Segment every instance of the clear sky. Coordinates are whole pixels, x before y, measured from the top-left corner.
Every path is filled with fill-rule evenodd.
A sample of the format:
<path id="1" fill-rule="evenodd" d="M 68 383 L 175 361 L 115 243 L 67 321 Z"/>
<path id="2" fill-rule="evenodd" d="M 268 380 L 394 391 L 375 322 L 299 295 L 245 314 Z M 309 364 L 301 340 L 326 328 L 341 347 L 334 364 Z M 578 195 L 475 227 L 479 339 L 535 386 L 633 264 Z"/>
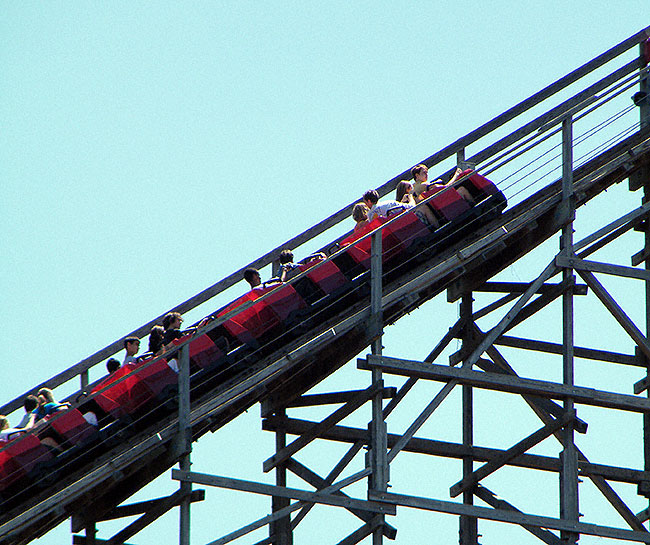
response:
<path id="1" fill-rule="evenodd" d="M 0 242 L 2 254 L 0 296 L 8 323 L 1 329 L 0 356 L 4 371 L 0 397 L 6 401 L 80 360 L 198 292 L 404 170 L 649 24 L 647 0 L 544 2 L 334 2 L 2 2 L 0 21 Z M 273 436 L 262 432 L 256 406 L 222 431 L 202 440 L 196 450 L 193 470 L 262 481 L 261 463 L 272 454 Z M 193 510 L 193 543 L 206 543 L 268 512 L 270 501 L 209 489 L 207 502 Z M 397 543 L 456 543 L 457 522 L 453 517 L 400 510 Z M 458 310 L 441 296 L 413 316 L 414 322 L 435 324 L 431 339 L 412 339 L 394 349 L 387 343 L 386 353 L 422 359 L 454 320 Z M 356 519 L 324 507 L 296 535 L 297 542 L 335 543 L 357 527 Z M 405 463 L 392 473 L 397 492 L 400 475 L 418 470 L 435 480 L 454 468 L 441 490 L 454 483 L 458 467 L 445 460 L 424 461 L 404 454 Z M 130 541 L 141 544 L 173 543 L 178 529 L 175 511 Z M 534 542 L 524 531 L 482 523 L 485 545 L 511 539 Z M 354 381 L 362 387 L 370 379 L 352 363 L 326 386 L 345 390 Z M 69 541 L 67 523 L 37 542 L 50 545 Z M 141 500 L 164 494 L 175 486 L 166 475 Z M 508 273 L 511 280 L 527 280 L 537 274 L 523 265 Z M 588 521 L 623 525 L 616 517 L 599 519 L 599 504 L 594 502 Z M 100 538 L 109 538 L 117 527 L 100 525 Z M 393 338 L 409 336 L 409 326 L 397 326 Z M 433 390 L 430 385 L 419 400 L 426 404 Z M 238 286 L 212 308 L 244 289 Z M 253 543 L 263 537 L 259 532 L 241 543 Z M 503 423 L 486 418 L 487 430 Z M 615 349 L 631 352 L 630 342 Z M 312 450 L 325 461 L 330 454 Z M 439 439 L 436 426 L 426 431 Z M 327 472 L 336 459 L 323 462 Z"/>

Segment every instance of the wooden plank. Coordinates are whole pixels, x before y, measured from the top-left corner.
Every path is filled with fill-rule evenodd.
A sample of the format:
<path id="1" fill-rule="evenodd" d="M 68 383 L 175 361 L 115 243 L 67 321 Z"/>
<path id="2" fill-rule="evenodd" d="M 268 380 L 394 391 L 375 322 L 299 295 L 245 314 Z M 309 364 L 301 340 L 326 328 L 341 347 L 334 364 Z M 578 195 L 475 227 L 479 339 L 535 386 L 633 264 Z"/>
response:
<path id="1" fill-rule="evenodd" d="M 270 496 L 277 496 L 330 505 L 392 515 L 396 513 L 394 507 L 385 504 L 352 498 L 338 496 L 333 494 L 321 492 L 312 492 L 286 487 L 282 487 L 249 481 L 193 472 L 184 472 L 177 470 L 172 470 L 172 479 L 191 482 L 204 485 L 243 491 Z M 357 480 L 369 476 L 369 470 L 365 470 L 355 476 Z"/>
<path id="2" fill-rule="evenodd" d="M 351 390 L 351 391 L 304 395 L 289 403 L 286 408 L 291 408 L 332 404 L 347 403 L 364 391 L 362 390 Z M 397 387 L 387 387 L 382 390 L 382 398 L 387 399 L 392 398 L 397 394 Z"/>
<path id="3" fill-rule="evenodd" d="M 468 448 L 462 444 L 423 438 L 413 437 L 405 446 L 403 450 L 413 453 L 459 459 L 470 455 L 477 461 L 487 462 L 502 454 L 503 450 L 485 447 L 475 446 Z M 585 460 L 579 460 L 579 467 L 581 474 L 587 476 L 598 475 L 608 480 L 633 484 L 638 484 L 650 479 L 650 472 L 639 470 L 591 463 Z M 542 471 L 559 472 L 560 468 L 558 458 L 531 454 L 522 454 L 509 461 L 509 465 Z M 368 429 L 337 425 L 333 427 L 324 434 L 322 439 L 332 441 L 347 443 L 368 442 Z M 315 424 L 313 422 L 297 419 L 287 419 L 284 423 L 287 433 L 299 435 Z M 270 431 L 275 431 L 275 419 L 271 418 L 263 421 L 263 429 Z M 402 435 L 388 434 L 388 446 L 393 447 Z"/>
<path id="4" fill-rule="evenodd" d="M 582 270 L 601 273 L 623 277 L 639 279 L 646 281 L 650 281 L 650 271 L 629 267 L 579 259 L 577 258 L 567 257 L 558 255 L 556 258 L 556 264 L 560 267 L 572 268 L 578 270 Z"/>
<path id="5" fill-rule="evenodd" d="M 72 541 L 73 545 L 106 545 L 110 542 L 110 541 L 101 539 L 95 537 L 92 544 L 91 544 L 91 540 L 87 540 L 86 536 L 80 535 L 72 535 Z M 134 545 L 132 544 L 124 543 L 121 545 Z"/>
<path id="6" fill-rule="evenodd" d="M 355 441 L 344 455 L 325 478 L 325 482 L 329 487 L 361 450 L 365 444 L 361 441 Z M 298 514 L 292 519 L 291 524 L 292 529 L 295 529 L 300 522 L 304 519 L 315 504 L 307 502 Z M 323 491 L 326 491 L 323 487 Z"/>
<path id="7" fill-rule="evenodd" d="M 436 346 L 427 356 L 424 360 L 426 362 L 431 362 L 435 360 L 452 340 L 457 337 L 463 326 L 463 322 L 459 319 L 447 332 Z M 382 415 L 385 421 L 388 417 L 401 401 L 417 382 L 417 379 L 412 378 L 408 378 L 400 388 L 395 397 L 384 407 Z"/>
<path id="8" fill-rule="evenodd" d="M 574 347 L 574 355 L 581 358 L 627 365 L 645 367 L 645 362 L 635 355 L 624 354 L 602 350 L 582 347 Z M 505 346 L 554 354 L 562 354 L 562 344 L 549 342 L 502 335 L 495 341 L 495 345 Z"/>
<path id="9" fill-rule="evenodd" d="M 648 249 L 643 249 L 636 253 L 631 256 L 631 266 L 637 266 L 647 260 L 650 256 L 650 248 Z"/>
<path id="10" fill-rule="evenodd" d="M 645 531 L 644 527 L 625 503 L 601 475 L 589 474 L 590 479 L 596 487 L 630 526 L 633 530 Z M 544 423 L 549 423 L 550 419 L 549 413 L 545 406 L 551 401 L 542 398 L 532 399 L 528 396 L 523 396 L 524 398 L 534 411 Z M 511 368 L 499 353 L 494 346 L 488 349 L 488 353 L 506 369 L 515 374 L 514 370 Z M 574 424 L 574 428 L 581 433 L 586 433 L 586 424 L 576 417 Z M 589 463 L 587 457 L 577 448 L 577 467 L 580 468 L 582 463 Z M 556 432 L 555 437 L 564 445 L 564 436 Z"/>
<path id="11" fill-rule="evenodd" d="M 497 293 L 503 292 L 504 293 L 521 294 L 525 292 L 530 285 L 529 283 L 515 282 L 487 282 L 474 291 L 482 292 Z M 539 294 L 543 294 L 555 291 L 562 283 L 543 283 L 535 293 Z M 574 284 L 574 295 L 587 295 L 587 286 L 583 284 Z"/>
<path id="12" fill-rule="evenodd" d="M 633 387 L 633 391 L 635 395 L 639 395 L 640 394 L 647 389 L 650 385 L 650 377 L 648 376 L 647 376 L 642 379 L 636 382 Z"/>
<path id="13" fill-rule="evenodd" d="M 511 293 L 489 304 L 477 311 L 472 314 L 472 320 L 476 321 L 485 316 L 509 303 L 513 301 L 519 297 L 519 293 Z"/>
<path id="14" fill-rule="evenodd" d="M 578 403 L 595 406 L 613 408 L 641 413 L 650 412 L 650 400 L 622 394 L 583 387 L 573 386 L 567 386 L 546 381 L 481 372 L 463 368 L 451 368 L 446 366 L 427 364 L 415 361 L 395 358 L 368 355 L 366 360 L 358 359 L 358 368 L 368 370 L 378 366 L 385 372 L 405 376 L 414 376 L 425 379 L 445 382 L 455 380 L 462 384 L 466 384 L 480 388 L 519 394 L 530 394 L 557 399 L 573 398 Z"/>
<path id="15" fill-rule="evenodd" d="M 216 540 L 210 542 L 206 545 L 223 545 L 239 538 L 249 533 L 272 523 L 289 515 L 303 506 L 305 502 L 298 501 L 269 515 L 261 518 L 238 529 Z M 268 538 L 259 543 L 272 543 L 275 539 Z"/>
<path id="16" fill-rule="evenodd" d="M 523 307 L 504 328 L 503 332 L 509 331 L 551 303 L 566 292 L 573 284 L 573 279 L 567 279 L 558 284 L 553 286 L 552 289 L 541 295 Z M 469 342 L 467 345 L 457 352 L 450 355 L 449 358 L 450 365 L 455 365 L 468 358 L 477 345 L 472 346 Z M 486 334 L 482 332 L 476 337 L 479 339 L 485 339 Z M 490 346 L 485 350 L 489 351 Z M 497 339 L 503 336 L 501 334 Z"/>
<path id="17" fill-rule="evenodd" d="M 555 274 L 556 267 L 552 261 L 538 277 L 533 281 L 515 304 L 501 321 L 487 333 L 485 337 L 473 351 L 466 361 L 468 365 L 475 364 L 478 359 L 487 348 L 490 345 L 504 332 L 510 323 L 542 284 Z"/>
<path id="18" fill-rule="evenodd" d="M 452 502 L 385 492 L 368 491 L 370 500 L 392 503 L 396 505 L 450 514 L 470 516 L 482 519 L 498 521 L 521 525 L 528 525 L 589 535 L 646 543 L 650 543 L 650 533 L 616 528 L 583 522 L 572 522 L 544 516 L 531 515 L 509 510 L 486 508 L 466 505 Z"/>
<path id="19" fill-rule="evenodd" d="M 596 242 L 600 239 L 616 231 L 621 228 L 627 228 L 626 231 L 634 227 L 639 222 L 645 218 L 650 210 L 650 203 L 646 203 L 640 207 L 622 216 L 621 217 L 580 240 L 580 241 L 573 245 L 573 249 L 576 253 Z"/>

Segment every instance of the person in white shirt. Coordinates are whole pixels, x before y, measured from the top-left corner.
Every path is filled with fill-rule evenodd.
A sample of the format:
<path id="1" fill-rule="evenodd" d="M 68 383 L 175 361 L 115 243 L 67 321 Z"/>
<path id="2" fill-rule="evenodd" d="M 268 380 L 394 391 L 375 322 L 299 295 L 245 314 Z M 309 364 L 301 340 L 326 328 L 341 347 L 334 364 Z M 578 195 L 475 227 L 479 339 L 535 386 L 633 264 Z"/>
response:
<path id="1" fill-rule="evenodd" d="M 0 442 L 10 441 L 23 434 L 27 431 L 22 428 L 13 428 L 9 427 L 9 422 L 7 417 L 3 415 L 0 415 Z"/>
<path id="2" fill-rule="evenodd" d="M 403 203 L 393 200 L 388 200 L 379 202 L 379 196 L 377 191 L 373 189 L 365 192 L 362 199 L 368 208 L 367 218 L 370 223 L 375 217 L 387 217 L 394 214 L 413 207 L 415 204 L 407 203 Z"/>

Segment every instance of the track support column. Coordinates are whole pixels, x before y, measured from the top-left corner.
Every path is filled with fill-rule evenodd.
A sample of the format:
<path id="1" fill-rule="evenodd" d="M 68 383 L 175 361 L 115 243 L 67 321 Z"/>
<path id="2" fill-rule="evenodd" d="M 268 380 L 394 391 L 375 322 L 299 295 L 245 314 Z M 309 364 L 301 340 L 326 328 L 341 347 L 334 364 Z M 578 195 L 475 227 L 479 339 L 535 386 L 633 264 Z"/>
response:
<path id="1" fill-rule="evenodd" d="M 466 385 L 462 385 L 462 414 L 463 422 L 462 427 L 463 447 L 470 449 L 473 443 L 473 387 Z M 469 516 L 461 516 L 459 526 L 459 545 L 478 545 L 478 523 L 477 518 Z M 463 331 L 462 335 L 463 345 L 471 345 L 471 332 L 470 323 L 472 319 L 473 305 L 473 298 L 471 292 L 462 296 L 460 307 L 460 318 L 463 323 Z M 467 477 L 473 473 L 473 459 L 470 454 L 462 457 L 463 471 L 463 478 Z M 463 492 L 463 504 L 472 506 L 474 495 L 471 489 Z M 471 363 L 468 368 L 472 368 Z"/>
<path id="2" fill-rule="evenodd" d="M 560 457 L 561 462 L 560 481 L 560 516 L 568 522 L 579 522 L 578 477 L 578 454 L 574 439 L 573 420 L 564 427 L 562 432 L 563 448 Z M 570 116 L 562 121 L 562 145 L 563 167 L 562 186 L 563 210 L 566 215 L 566 221 L 562 231 L 560 243 L 560 255 L 569 258 L 573 255 L 573 221 L 575 217 L 575 211 L 573 191 L 573 159 L 572 120 Z M 574 386 L 574 327 L 573 288 L 569 287 L 563 295 L 563 383 L 567 386 Z M 576 544 L 580 534 L 564 531 L 561 535 L 562 541 L 567 544 Z M 575 276 L 572 268 L 563 268 L 563 280 L 575 285 Z M 574 399 L 566 398 L 564 402 L 564 412 L 574 413 Z"/>
<path id="3" fill-rule="evenodd" d="M 178 359 L 180 364 L 179 371 L 179 445 L 183 454 L 179 462 L 179 470 L 184 471 L 191 471 L 190 455 L 192 447 L 192 434 L 190 416 L 191 405 L 190 398 L 190 377 L 189 344 L 185 344 L 179 351 Z M 192 487 L 192 483 L 183 481 L 180 485 L 180 489 L 184 496 L 180 504 L 179 539 L 179 545 L 190 545 L 190 511 Z"/>
<path id="4" fill-rule="evenodd" d="M 270 533 L 270 537 L 275 545 L 292 545 L 293 541 L 293 537 L 291 525 L 291 517 L 288 515 L 271 523 L 269 527 Z M 286 464 L 278 464 L 275 471 L 276 475 L 276 486 L 287 487 L 287 475 Z M 272 512 L 275 513 L 289 506 L 290 502 L 289 498 L 276 496 L 272 496 Z M 280 427 L 275 434 L 276 452 L 279 452 L 286 447 L 286 432 L 284 427 Z M 286 409 L 282 408 L 274 412 L 275 417 L 282 419 L 286 418 Z"/>
<path id="5" fill-rule="evenodd" d="M 383 416 L 383 391 L 381 386 L 372 400 L 372 419 L 370 429 L 371 440 L 369 456 L 372 473 L 370 479 L 370 488 L 374 491 L 383 492 L 387 491 L 388 478 L 387 435 L 386 425 Z M 382 304 L 383 287 L 382 276 L 382 231 L 378 231 L 372 235 L 371 250 L 371 299 L 370 303 L 371 315 L 371 333 L 374 339 L 371 348 L 372 353 L 376 355 L 382 355 L 382 337 L 383 327 Z M 383 527 L 384 515 L 381 515 L 382 524 L 378 525 L 373 531 L 373 545 L 383 545 Z M 372 369 L 372 385 L 383 385 L 382 373 L 380 369 Z"/>
<path id="6" fill-rule="evenodd" d="M 640 78 L 640 86 L 637 96 L 641 97 L 638 102 L 640 117 L 640 129 L 650 125 L 650 79 L 646 73 Z M 644 413 L 643 418 L 644 432 L 644 467 L 645 471 L 650 471 L 650 414 Z M 650 333 L 650 282 L 645 281 L 646 328 L 646 338 Z M 644 255 L 650 255 L 650 234 L 649 223 L 647 219 L 643 222 L 644 236 Z M 638 180 L 643 184 L 643 191 L 642 204 L 650 203 L 650 178 Z M 650 499 L 650 481 L 639 484 L 638 493 Z M 639 52 L 642 62 L 647 63 L 646 52 L 646 43 L 641 43 Z M 646 357 L 647 374 L 650 380 L 650 361 Z M 645 269 L 650 271 L 650 257 L 645 262 Z M 638 175 L 642 177 L 649 170 L 646 166 Z M 646 389 L 647 394 L 650 398 L 650 389 Z"/>

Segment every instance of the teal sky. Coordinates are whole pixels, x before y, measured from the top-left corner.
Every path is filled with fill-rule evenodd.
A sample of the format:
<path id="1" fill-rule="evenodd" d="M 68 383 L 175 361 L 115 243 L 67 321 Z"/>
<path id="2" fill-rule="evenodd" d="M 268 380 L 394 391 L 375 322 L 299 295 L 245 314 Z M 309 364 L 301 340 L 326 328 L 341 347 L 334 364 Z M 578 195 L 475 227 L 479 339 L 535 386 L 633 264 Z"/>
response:
<path id="1" fill-rule="evenodd" d="M 499 0 L 492 2 L 63 2 L 2 2 L 0 14 L 0 198 L 1 300 L 9 322 L 1 329 L 0 356 L 4 370 L 0 396 L 8 401 L 188 298 L 344 206 L 607 49 L 649 24 L 647 0 L 515 3 Z M 255 480 L 271 479 L 260 471 L 263 460 L 272 454 L 273 436 L 261 432 L 258 407 L 197 445 L 193 470 Z M 268 512 L 270 501 L 209 489 L 207 502 L 193 510 L 193 543 L 207 543 Z M 423 358 L 455 319 L 458 310 L 441 296 L 421 309 L 386 338 L 386 354 Z M 400 510 L 396 543 L 457 543 L 457 522 L 453 517 Z M 335 543 L 357 528 L 357 519 L 324 507 L 295 534 L 298 543 Z M 422 460 L 407 454 L 392 475 L 396 492 L 401 478 L 418 471 L 430 478 L 454 484 L 458 465 L 448 460 Z M 172 513 L 130 541 L 141 544 L 174 543 L 178 514 Z M 484 543 L 535 542 L 522 530 L 481 522 Z M 452 407 L 420 435 L 455 439 L 461 425 Z M 370 378 L 351 364 L 321 388 L 340 389 L 367 385 Z M 588 521 L 619 526 L 623 523 L 604 508 L 585 485 Z M 506 448 L 535 429 L 536 421 L 516 411 L 515 402 L 502 395 L 506 409 L 523 431 Z M 631 352 L 630 343 L 605 323 L 597 340 L 614 350 Z M 503 425 L 486 395 L 481 441 Z M 342 449 L 311 445 L 309 453 L 329 471 Z M 538 272 L 534 258 L 503 273 L 512 281 L 531 280 Z M 607 206 L 624 212 L 639 204 L 622 190 L 613 191 Z M 69 542 L 69 526 L 65 524 L 36 542 L 47 545 Z M 139 500 L 159 496 L 175 488 L 166 474 Z M 193 321 L 244 290 L 238 285 L 220 299 L 188 316 Z M 513 484 L 520 473 L 513 471 L 500 494 L 522 495 Z M 522 369 L 554 380 L 560 367 L 545 375 L 525 358 Z M 431 338 L 413 338 L 410 330 L 431 323 Z M 624 261 L 641 246 L 638 238 L 623 248 Z M 108 539 L 119 527 L 101 525 L 99 537 Z M 422 405 L 429 401 L 436 384 L 418 394 Z M 629 375 L 619 391 L 629 393 L 636 376 Z M 622 289 L 621 297 L 628 297 L 637 318 L 634 295 Z M 259 533 L 236 543 L 254 543 L 264 537 Z M 412 492 L 445 498 L 424 488 Z M 638 435 L 639 418 L 627 429 Z M 600 220 L 595 211 L 587 222 Z M 581 343 L 590 343 L 588 329 Z M 307 487 L 297 480 L 289 486 Z"/>

